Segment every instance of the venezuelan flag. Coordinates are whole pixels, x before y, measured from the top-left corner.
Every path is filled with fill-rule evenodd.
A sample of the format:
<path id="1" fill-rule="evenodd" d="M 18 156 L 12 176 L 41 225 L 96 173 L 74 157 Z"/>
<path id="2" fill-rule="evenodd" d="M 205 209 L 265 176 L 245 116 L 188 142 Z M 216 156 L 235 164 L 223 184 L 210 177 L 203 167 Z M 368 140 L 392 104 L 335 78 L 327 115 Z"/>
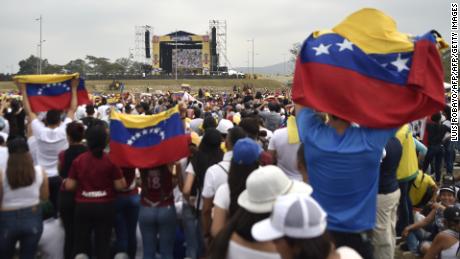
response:
<path id="1" fill-rule="evenodd" d="M 65 75 L 26 75 L 16 76 L 12 79 L 21 83 L 25 83 L 28 97 L 32 111 L 37 112 L 47 111 L 52 109 L 63 110 L 69 108 L 71 100 L 71 79 L 80 77 L 78 73 Z M 77 90 L 77 95 L 78 105 L 86 104 L 90 102 L 85 86 L 85 81 L 80 78 Z"/>
<path id="2" fill-rule="evenodd" d="M 392 19 L 376 9 L 363 9 L 352 14 L 331 30 L 314 32 L 305 41 L 298 56 L 294 76 L 292 96 L 295 102 L 321 111 L 330 113 L 342 118 L 368 127 L 383 128 L 397 127 L 407 122 L 415 120 L 443 109 L 445 102 L 443 87 L 443 70 L 437 45 L 444 47 L 448 46 L 433 31 L 420 37 L 412 37 L 397 31 L 396 24 Z"/>
<path id="3" fill-rule="evenodd" d="M 112 161 L 119 166 L 124 167 L 148 168 L 164 164 L 178 160 L 189 155 L 189 151 L 190 135 L 185 133 L 182 121 L 180 117 L 178 106 L 175 107 L 156 115 L 142 116 L 144 115 L 128 115 L 112 111 L 110 125 L 110 151 L 109 155 Z"/>

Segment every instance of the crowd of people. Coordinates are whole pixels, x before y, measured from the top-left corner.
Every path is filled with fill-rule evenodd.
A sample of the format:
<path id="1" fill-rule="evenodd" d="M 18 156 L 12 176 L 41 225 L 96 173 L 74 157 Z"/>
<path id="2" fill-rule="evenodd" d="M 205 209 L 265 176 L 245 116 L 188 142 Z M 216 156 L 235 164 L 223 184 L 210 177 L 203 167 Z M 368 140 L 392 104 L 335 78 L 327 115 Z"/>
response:
<path id="1" fill-rule="evenodd" d="M 457 258 L 459 249 L 460 212 L 453 168 L 456 147 L 449 137 L 449 114 L 447 109 L 426 119 L 425 132 L 415 131 L 412 123 L 394 129 L 373 129 L 359 126 L 331 114 L 326 114 L 292 103 L 288 88 L 274 92 L 257 90 L 247 86 L 222 94 L 201 88 L 196 95 L 189 94 L 186 101 L 171 94 L 123 95 L 121 102 L 111 104 L 103 97 L 100 103 L 77 106 L 75 80 L 72 89 L 72 100 L 68 111 L 51 110 L 37 115 L 31 110 L 24 84 L 18 84 L 23 96 L 22 100 L 3 98 L 0 109 L 0 258 L 13 258 L 16 253 L 21 258 L 139 258 L 321 258 L 394 258 L 395 249 L 404 249 L 429 258 Z M 178 104 L 186 133 L 191 135 L 190 156 L 177 161 L 152 168 L 119 168 L 108 156 L 109 149 L 110 111 L 149 116 L 163 112 Z M 397 238 L 401 245 L 396 248 Z"/>

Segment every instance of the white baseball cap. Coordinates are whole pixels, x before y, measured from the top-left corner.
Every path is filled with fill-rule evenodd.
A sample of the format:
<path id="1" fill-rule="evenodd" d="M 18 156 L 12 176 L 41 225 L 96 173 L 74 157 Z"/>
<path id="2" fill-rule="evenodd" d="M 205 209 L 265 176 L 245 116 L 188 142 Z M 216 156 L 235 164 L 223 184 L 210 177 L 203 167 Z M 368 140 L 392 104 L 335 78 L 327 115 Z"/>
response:
<path id="1" fill-rule="evenodd" d="M 250 174 L 246 181 L 246 189 L 238 196 L 238 204 L 245 209 L 253 213 L 267 213 L 271 212 L 277 197 L 283 195 L 290 193 L 303 193 L 310 195 L 313 191 L 310 185 L 303 182 L 289 179 L 283 171 L 279 167 L 272 165 L 264 166 L 257 169 Z"/>
<path id="2" fill-rule="evenodd" d="M 298 194 L 289 194 L 278 197 L 276 201 L 270 218 L 260 221 L 253 226 L 251 231 L 254 238 L 258 241 L 267 241 L 277 239 L 285 236 L 302 239 L 303 238 L 314 238 L 322 235 L 327 227 L 326 213 L 321 207 L 310 195 L 296 193 Z"/>
<path id="3" fill-rule="evenodd" d="M 225 119 L 221 119 L 218 124 L 218 125 L 216 129 L 222 134 L 228 134 L 228 130 L 234 127 L 233 122 L 232 122 L 229 120 Z"/>

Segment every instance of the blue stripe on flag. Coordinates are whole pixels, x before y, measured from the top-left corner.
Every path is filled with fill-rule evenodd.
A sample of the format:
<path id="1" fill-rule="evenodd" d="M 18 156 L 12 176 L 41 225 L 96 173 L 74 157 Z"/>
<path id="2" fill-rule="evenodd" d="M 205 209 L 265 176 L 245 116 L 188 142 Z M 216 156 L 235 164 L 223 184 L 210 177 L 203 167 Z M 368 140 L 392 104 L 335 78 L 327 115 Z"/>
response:
<path id="1" fill-rule="evenodd" d="M 110 134 L 111 140 L 115 141 L 119 143 L 126 144 L 135 147 L 148 147 L 160 144 L 162 141 L 184 134 L 182 123 L 179 113 L 176 113 L 169 118 L 160 122 L 153 127 L 139 128 L 126 128 L 120 120 L 111 120 L 110 125 Z"/>
<path id="2" fill-rule="evenodd" d="M 368 55 L 355 45 L 346 42 L 344 38 L 340 35 L 331 33 L 322 35 L 315 39 L 312 34 L 304 43 L 300 54 L 302 64 L 308 62 L 325 64 L 352 70 L 363 75 L 395 84 L 404 86 L 406 84 L 412 61 L 413 52 L 394 53 L 386 54 L 372 54 Z"/>

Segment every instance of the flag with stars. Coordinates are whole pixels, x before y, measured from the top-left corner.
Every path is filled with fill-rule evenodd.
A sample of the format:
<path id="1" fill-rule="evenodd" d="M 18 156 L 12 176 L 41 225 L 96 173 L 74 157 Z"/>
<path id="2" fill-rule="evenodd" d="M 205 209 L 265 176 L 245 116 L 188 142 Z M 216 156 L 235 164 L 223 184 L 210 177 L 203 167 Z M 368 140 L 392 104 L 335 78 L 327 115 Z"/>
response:
<path id="1" fill-rule="evenodd" d="M 389 17 L 376 9 L 362 9 L 348 17 L 331 31 L 315 32 L 306 39 L 301 49 L 297 60 L 293 84 L 292 95 L 294 102 L 325 112 L 333 114 L 339 117 L 368 127 L 381 128 L 397 127 L 407 122 L 415 120 L 442 110 L 445 104 L 443 85 L 443 73 L 442 66 L 436 43 L 443 42 L 434 32 L 430 32 L 420 37 L 411 37 L 397 31 L 395 22 Z"/>
<path id="2" fill-rule="evenodd" d="M 75 74 L 63 75 L 23 75 L 14 77 L 18 82 L 26 84 L 26 89 L 30 105 L 33 112 L 41 112 L 54 109 L 57 110 L 65 110 L 70 107 L 71 97 L 71 80 L 76 77 L 78 78 L 80 74 L 76 73 Z M 79 83 L 77 89 L 77 95 L 78 105 L 86 104 L 90 102 L 85 86 L 85 81 L 81 78 L 79 78 Z"/>
<path id="3" fill-rule="evenodd" d="M 190 135 L 185 133 L 182 121 L 179 112 L 178 106 L 155 115 L 132 115 L 124 114 L 112 111 L 110 123 L 110 151 L 109 155 L 112 161 L 120 167 L 141 168 L 149 168 L 172 162 L 180 159 L 189 155 L 189 151 Z"/>

